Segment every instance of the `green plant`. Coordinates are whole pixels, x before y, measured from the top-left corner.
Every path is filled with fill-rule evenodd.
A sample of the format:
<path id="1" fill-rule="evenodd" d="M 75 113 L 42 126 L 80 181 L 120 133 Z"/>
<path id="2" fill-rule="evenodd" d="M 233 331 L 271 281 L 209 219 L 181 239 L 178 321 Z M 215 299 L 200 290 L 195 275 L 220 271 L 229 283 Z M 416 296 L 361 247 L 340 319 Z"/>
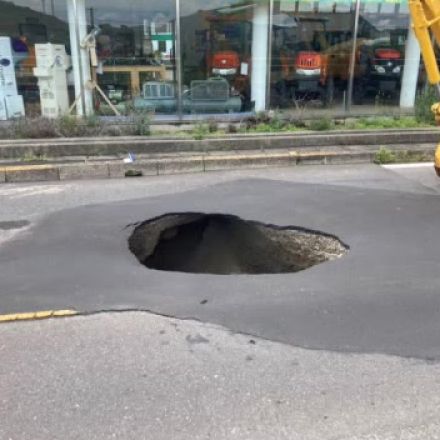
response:
<path id="1" fill-rule="evenodd" d="M 270 121 L 270 117 L 268 113 L 264 111 L 259 111 L 261 112 L 257 112 L 255 117 L 255 121 L 257 124 L 260 123 L 267 123 Z"/>
<path id="2" fill-rule="evenodd" d="M 142 170 L 130 169 L 129 169 L 125 171 L 125 177 L 142 177 L 143 175 L 143 174 Z"/>
<path id="3" fill-rule="evenodd" d="M 9 127 L 10 138 L 29 138 L 33 139 L 42 138 L 48 138 L 61 137 L 57 128 L 57 120 L 40 117 L 36 118 L 21 118 L 12 120 Z"/>
<path id="4" fill-rule="evenodd" d="M 0 124 L 0 139 L 10 139 L 15 137 L 14 134 L 13 129 L 9 123 L 7 122 L 3 122 L 1 123 Z"/>
<path id="5" fill-rule="evenodd" d="M 381 147 L 377 153 L 376 153 L 374 162 L 378 164 L 404 163 L 425 162 L 432 162 L 434 153 L 433 151 L 429 151 L 405 150 L 401 150 L 393 151 L 385 147 Z"/>
<path id="6" fill-rule="evenodd" d="M 77 136 L 79 131 L 78 128 L 78 122 L 76 116 L 67 115 L 59 118 L 56 124 L 59 132 L 63 137 L 75 137 Z"/>
<path id="7" fill-rule="evenodd" d="M 378 164 L 384 164 L 395 163 L 397 158 L 395 153 L 387 148 L 381 146 L 378 152 L 376 152 L 374 162 Z"/>
<path id="8" fill-rule="evenodd" d="M 420 151 L 410 151 L 405 150 L 401 151 L 396 151 L 396 162 L 401 163 L 427 162 L 432 162 L 434 155 L 434 151 L 430 152 Z"/>
<path id="9" fill-rule="evenodd" d="M 134 130 L 134 135 L 143 136 L 148 136 L 151 134 L 151 130 L 150 123 L 151 125 L 150 115 L 148 112 L 138 111 L 133 114 Z"/>
<path id="10" fill-rule="evenodd" d="M 235 124 L 229 123 L 227 127 L 226 132 L 230 134 L 234 134 L 238 132 L 239 130 Z"/>
<path id="11" fill-rule="evenodd" d="M 330 130 L 334 128 L 334 124 L 332 120 L 328 118 L 324 117 L 326 118 L 322 118 L 315 120 L 311 121 L 309 125 L 310 130 L 317 131 L 325 131 Z"/>
<path id="12" fill-rule="evenodd" d="M 101 133 L 103 136 L 117 137 L 121 136 L 125 134 L 130 134 L 132 130 L 127 130 L 126 126 L 106 125 L 104 125 L 102 130 Z"/>
<path id="13" fill-rule="evenodd" d="M 421 127 L 426 126 L 426 123 L 420 122 L 416 120 L 416 118 L 408 116 L 394 117 L 375 116 L 373 117 L 365 117 L 350 121 L 345 124 L 345 128 L 350 129 L 356 129 L 360 130 L 367 129 L 381 129 L 404 128 L 410 128 Z"/>
<path id="14" fill-rule="evenodd" d="M 76 116 L 69 115 L 65 115 L 53 121 L 60 136 L 65 137 L 76 137 L 95 136 L 99 136 L 103 129 L 103 124 L 102 120 L 98 117 L 93 115 L 80 118 Z"/>
<path id="15" fill-rule="evenodd" d="M 201 123 L 197 123 L 194 128 L 192 132 L 193 138 L 196 140 L 203 140 L 209 133 L 209 127 L 205 124 Z"/>
<path id="16" fill-rule="evenodd" d="M 86 126 L 90 128 L 101 128 L 103 124 L 101 119 L 96 115 L 90 115 L 86 117 L 85 116 L 84 121 Z"/>
<path id="17" fill-rule="evenodd" d="M 22 158 L 21 160 L 24 162 L 29 162 L 46 161 L 49 159 L 48 158 L 46 154 L 36 154 L 32 152 L 26 152 Z"/>
<path id="18" fill-rule="evenodd" d="M 265 133 L 272 132 L 273 130 L 272 126 L 268 123 L 260 123 L 255 126 L 255 128 L 251 130 L 257 132 L 261 133 Z"/>
<path id="19" fill-rule="evenodd" d="M 286 126 L 286 121 L 281 118 L 281 116 L 277 113 L 276 113 L 270 118 L 268 123 L 271 129 L 271 131 L 283 131 Z"/>
<path id="20" fill-rule="evenodd" d="M 431 108 L 433 104 L 439 101 L 435 88 L 430 86 L 424 90 L 416 96 L 415 107 L 415 116 L 417 121 L 433 125 L 435 122 L 434 114 L 432 113 Z"/>
<path id="21" fill-rule="evenodd" d="M 208 123 L 208 129 L 209 133 L 213 133 L 217 132 L 219 128 L 218 129 L 218 124 L 217 122 L 213 120 L 209 120 Z"/>

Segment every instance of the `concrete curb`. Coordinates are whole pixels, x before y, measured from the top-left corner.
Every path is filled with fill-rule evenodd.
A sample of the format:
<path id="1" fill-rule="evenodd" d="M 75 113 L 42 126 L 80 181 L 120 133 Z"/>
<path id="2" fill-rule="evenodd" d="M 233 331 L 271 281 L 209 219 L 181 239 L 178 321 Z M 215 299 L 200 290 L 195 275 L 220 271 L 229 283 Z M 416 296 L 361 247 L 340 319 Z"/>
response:
<path id="1" fill-rule="evenodd" d="M 144 176 L 152 176 L 188 173 L 200 173 L 214 171 L 274 167 L 286 167 L 319 164 L 370 163 L 374 160 L 375 152 L 371 151 L 348 152 L 344 151 L 315 151 L 307 152 L 284 151 L 280 152 L 255 152 L 244 154 L 228 154 L 222 153 L 188 156 L 153 157 L 126 164 L 119 160 L 100 162 L 64 163 L 45 165 L 3 166 L 0 170 L 0 183 L 42 181 L 56 181 L 88 179 L 124 178 L 127 172 Z"/>
<path id="2" fill-rule="evenodd" d="M 159 154 L 189 152 L 196 154 L 203 154 L 208 152 L 227 151 L 288 149 L 311 148 L 327 148 L 337 146 L 367 146 L 371 145 L 384 146 L 395 144 L 436 144 L 440 137 L 440 129 L 434 127 L 419 129 L 397 129 L 352 131 L 348 130 L 338 130 L 326 132 L 318 132 L 306 131 L 290 133 L 261 133 L 239 134 L 219 136 L 209 136 L 202 140 L 196 140 L 186 137 L 110 137 L 88 138 L 63 138 L 26 140 L 22 139 L 0 140 L 0 159 L 5 160 L 19 159 L 27 156 L 59 158 L 77 156 L 89 156 L 126 155 L 129 151 L 139 154 Z"/>
<path id="3" fill-rule="evenodd" d="M 1 176 L 4 175 L 4 182 L 11 183 L 16 182 L 47 181 L 56 180 L 60 180 L 60 175 L 59 168 L 52 165 L 26 165 L 22 166 L 7 166 L 0 170 L 0 182 L 2 181 Z"/>

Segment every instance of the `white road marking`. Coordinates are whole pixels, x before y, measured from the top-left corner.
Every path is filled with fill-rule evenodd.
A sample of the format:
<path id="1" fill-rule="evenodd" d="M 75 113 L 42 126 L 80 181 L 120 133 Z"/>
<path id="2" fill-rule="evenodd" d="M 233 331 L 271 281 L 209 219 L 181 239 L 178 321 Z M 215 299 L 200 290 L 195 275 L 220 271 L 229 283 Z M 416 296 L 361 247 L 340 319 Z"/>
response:
<path id="1" fill-rule="evenodd" d="M 433 167 L 435 163 L 427 162 L 422 162 L 422 163 L 392 164 L 382 165 L 383 168 L 388 169 L 403 169 L 418 168 Z"/>
<path id="2" fill-rule="evenodd" d="M 7 196 L 16 198 L 20 198 L 38 195 L 55 194 L 60 193 L 66 190 L 66 186 L 59 185 L 55 186 L 42 186 L 16 187 L 7 187 L 0 189 L 0 196 Z"/>

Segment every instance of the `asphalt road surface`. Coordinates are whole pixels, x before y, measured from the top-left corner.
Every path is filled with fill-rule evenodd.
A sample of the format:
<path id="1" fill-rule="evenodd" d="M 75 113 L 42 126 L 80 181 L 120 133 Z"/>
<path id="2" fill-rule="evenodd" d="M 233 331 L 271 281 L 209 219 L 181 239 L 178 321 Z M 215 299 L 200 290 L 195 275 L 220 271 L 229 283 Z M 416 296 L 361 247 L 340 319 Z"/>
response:
<path id="1" fill-rule="evenodd" d="M 0 187 L 0 313 L 71 307 L 87 314 L 71 318 L 0 325 L 0 439 L 350 439 L 440 439 L 440 364 L 440 300 L 440 274 L 438 226 L 440 185 L 429 166 L 384 169 L 373 166 L 334 166 L 233 172 L 123 180 L 33 185 L 5 185 Z M 160 273 L 140 266 L 125 245 L 132 223 L 165 212 L 187 210 L 236 213 L 243 218 L 280 224 L 306 226 L 337 235 L 351 246 L 345 257 L 296 274 L 277 276 L 204 276 Z"/>

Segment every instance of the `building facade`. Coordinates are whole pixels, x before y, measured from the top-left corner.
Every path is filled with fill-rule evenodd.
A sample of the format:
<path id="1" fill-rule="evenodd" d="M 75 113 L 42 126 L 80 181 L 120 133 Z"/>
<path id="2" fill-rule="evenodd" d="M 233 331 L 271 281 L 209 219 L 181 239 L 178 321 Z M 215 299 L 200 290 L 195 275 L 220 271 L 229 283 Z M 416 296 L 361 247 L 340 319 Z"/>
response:
<path id="1" fill-rule="evenodd" d="M 410 30 L 406 0 L 309 0 L 305 1 L 285 0 L 106 0 L 0 0 L 0 120 L 22 115 L 56 117 L 71 113 L 82 115 L 127 115 L 140 112 L 151 112 L 158 118 L 182 119 L 201 115 L 233 118 L 260 111 L 275 110 L 298 116 L 310 114 L 342 115 L 353 114 L 388 114 L 413 107 L 416 94 L 427 85 L 417 45 Z"/>

